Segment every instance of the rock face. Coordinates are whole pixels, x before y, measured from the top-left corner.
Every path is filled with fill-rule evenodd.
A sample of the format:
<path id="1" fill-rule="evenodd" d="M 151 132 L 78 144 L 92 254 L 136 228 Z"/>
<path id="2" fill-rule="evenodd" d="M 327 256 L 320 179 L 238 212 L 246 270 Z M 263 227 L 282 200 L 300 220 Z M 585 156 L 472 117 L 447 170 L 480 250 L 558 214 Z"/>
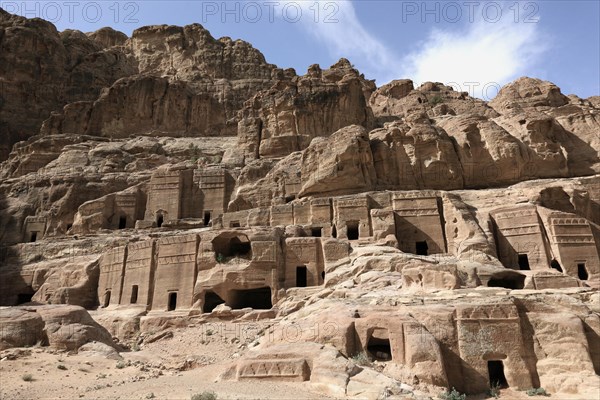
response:
<path id="1" fill-rule="evenodd" d="M 265 324 L 251 350 L 241 345 L 229 365 L 218 365 L 221 380 L 302 382 L 329 396 L 374 399 L 393 396 L 434 397 L 447 388 L 478 395 L 497 383 L 510 398 L 516 391 L 542 387 L 553 394 L 571 398 L 597 398 L 600 271 L 600 101 L 563 95 L 553 83 L 523 77 L 505 86 L 494 100 L 486 103 L 439 83 L 428 82 L 416 88 L 408 78 L 377 87 L 343 58 L 327 70 L 313 64 L 303 76 L 267 63 L 261 53 L 243 40 L 215 39 L 201 25 L 143 27 L 128 37 L 107 27 L 88 34 L 70 30 L 59 32 L 49 22 L 12 16 L 0 10 L 0 127 L 2 131 L 0 175 L 0 349 L 41 344 L 69 352 L 96 340 L 81 351 L 117 358 L 111 334 L 134 346 L 176 338 L 169 328 L 206 327 L 217 321 Z"/>

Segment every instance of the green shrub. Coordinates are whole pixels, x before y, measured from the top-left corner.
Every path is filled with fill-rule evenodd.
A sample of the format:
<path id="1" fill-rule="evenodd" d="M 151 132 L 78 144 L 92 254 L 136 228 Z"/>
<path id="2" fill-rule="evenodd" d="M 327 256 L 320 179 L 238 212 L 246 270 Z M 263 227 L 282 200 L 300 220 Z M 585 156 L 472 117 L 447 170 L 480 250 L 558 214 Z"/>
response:
<path id="1" fill-rule="evenodd" d="M 532 388 L 526 391 L 526 394 L 529 396 L 549 396 L 545 389 L 540 387 L 541 388 Z"/>
<path id="2" fill-rule="evenodd" d="M 210 391 L 203 391 L 205 392 L 195 394 L 191 396 L 191 400 L 217 400 L 217 396 L 214 392 Z"/>
<path id="3" fill-rule="evenodd" d="M 499 382 L 493 382 L 491 386 L 488 390 L 487 395 L 491 397 L 498 398 L 500 397 L 500 387 L 501 389 Z"/>
<path id="4" fill-rule="evenodd" d="M 436 105 L 444 102 L 443 98 L 441 96 L 437 95 L 432 98 L 431 97 L 430 103 L 434 105 Z"/>
<path id="5" fill-rule="evenodd" d="M 371 361 L 367 353 L 363 351 L 354 355 L 351 359 L 355 364 L 363 366 L 367 366 L 371 364 Z"/>
<path id="6" fill-rule="evenodd" d="M 33 375 L 31 374 L 23 374 L 25 375 L 21 375 L 23 376 L 21 377 L 23 381 L 27 382 L 31 382 L 35 379 L 33 379 Z"/>
<path id="7" fill-rule="evenodd" d="M 117 361 L 116 368 L 118 369 L 122 369 L 126 367 L 127 366 L 125 362 L 121 361 L 119 361 L 118 363 Z"/>
<path id="8" fill-rule="evenodd" d="M 225 258 L 223 254 L 219 253 L 217 253 L 215 258 L 216 258 L 217 263 L 223 263 L 225 260 Z"/>
<path id="9" fill-rule="evenodd" d="M 462 394 L 459 392 L 453 387 L 451 391 L 448 391 L 444 393 L 440 394 L 439 398 L 442 400 L 465 400 L 466 398 L 466 394 Z"/>
<path id="10" fill-rule="evenodd" d="M 57 365 L 57 368 L 60 370 L 67 370 L 67 367 L 65 365 L 61 364 Z"/>

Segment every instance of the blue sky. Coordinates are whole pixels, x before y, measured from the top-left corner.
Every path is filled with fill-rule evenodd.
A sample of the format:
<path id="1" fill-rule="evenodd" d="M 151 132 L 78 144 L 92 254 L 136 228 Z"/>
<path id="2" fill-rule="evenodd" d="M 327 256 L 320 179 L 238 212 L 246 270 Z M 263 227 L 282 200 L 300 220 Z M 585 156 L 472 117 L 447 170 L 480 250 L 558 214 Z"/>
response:
<path id="1" fill-rule="evenodd" d="M 573 93 L 585 98 L 600 93 L 600 0 L 486 1 L 416 1 L 372 0 L 350 1 L 321 0 L 161 1 L 154 0 L 134 1 L 74 1 L 30 2 L 0 0 L 0 6 L 7 11 L 30 17 L 39 16 L 52 21 L 60 31 L 67 28 L 92 31 L 109 25 L 130 35 L 137 27 L 153 24 L 183 25 L 195 22 L 203 24 L 216 37 L 227 36 L 248 41 L 262 51 L 268 61 L 284 68 L 293 67 L 301 75 L 313 62 L 327 68 L 341 57 L 347 57 L 367 78 L 376 79 L 379 86 L 393 79 L 410 78 L 418 84 L 428 81 L 443 82 L 487 100 L 494 97 L 499 86 L 525 75 L 553 81 L 567 94 Z"/>

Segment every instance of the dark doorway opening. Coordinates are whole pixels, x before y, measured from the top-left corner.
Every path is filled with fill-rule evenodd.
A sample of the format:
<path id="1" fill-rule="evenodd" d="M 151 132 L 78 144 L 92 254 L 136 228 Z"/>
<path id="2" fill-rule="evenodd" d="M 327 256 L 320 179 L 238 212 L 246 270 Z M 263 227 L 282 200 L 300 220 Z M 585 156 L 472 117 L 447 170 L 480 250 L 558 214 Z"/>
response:
<path id="1" fill-rule="evenodd" d="M 231 221 L 230 223 L 230 227 L 233 228 L 240 227 L 240 222 L 238 221 Z"/>
<path id="2" fill-rule="evenodd" d="M 231 236 L 223 233 L 222 235 L 218 236 L 212 240 L 213 248 L 216 254 L 220 254 L 224 257 L 241 257 L 246 258 L 251 255 L 251 243 L 246 235 L 238 234 L 235 236 Z"/>
<path id="3" fill-rule="evenodd" d="M 105 308 L 109 306 L 111 297 L 111 291 L 106 291 L 105 293 L 103 307 Z"/>
<path id="4" fill-rule="evenodd" d="M 416 248 L 416 254 L 419 255 L 428 255 L 428 246 L 426 241 L 417 241 L 415 246 Z"/>
<path id="5" fill-rule="evenodd" d="M 211 224 L 212 216 L 212 212 L 210 211 L 205 211 L 204 214 L 204 226 L 209 226 L 210 222 Z"/>
<path id="6" fill-rule="evenodd" d="M 351 221 L 347 222 L 347 236 L 348 240 L 358 240 L 359 238 L 359 225 L 358 221 Z"/>
<path id="7" fill-rule="evenodd" d="M 39 232 L 31 232 L 30 241 L 31 242 L 36 242 L 37 238 L 37 233 Z"/>
<path id="8" fill-rule="evenodd" d="M 132 288 L 131 294 L 130 303 L 133 304 L 137 303 L 138 297 L 138 285 L 133 285 Z"/>
<path id="9" fill-rule="evenodd" d="M 172 311 L 176 309 L 177 305 L 177 292 L 172 292 L 168 294 L 168 311 Z"/>
<path id="10" fill-rule="evenodd" d="M 518 254 L 518 261 L 519 269 L 522 270 L 530 270 L 530 267 L 527 254 Z"/>
<path id="11" fill-rule="evenodd" d="M 119 224 L 118 229 L 125 229 L 127 225 L 127 217 L 125 216 L 121 216 L 119 220 Z"/>
<path id="12" fill-rule="evenodd" d="M 332 228 L 332 230 L 331 234 L 332 238 L 337 238 L 337 232 L 336 225 L 333 225 Z"/>
<path id="13" fill-rule="evenodd" d="M 550 264 L 551 268 L 552 268 L 562 273 L 563 271 L 558 261 L 554 259 L 553 259 Z"/>
<path id="14" fill-rule="evenodd" d="M 296 269 L 296 286 L 299 287 L 306 287 L 307 285 L 307 267 L 305 266 L 298 266 Z"/>
<path id="15" fill-rule="evenodd" d="M 164 218 L 162 214 L 158 214 L 160 215 L 157 215 L 156 222 L 157 227 L 161 227 L 164 221 Z"/>
<path id="16" fill-rule="evenodd" d="M 21 293 L 17 295 L 17 305 L 22 304 L 29 303 L 32 301 L 33 293 Z"/>
<path id="17" fill-rule="evenodd" d="M 585 263 L 577 263 L 578 274 L 578 278 L 581 280 L 587 280 L 589 276 L 586 268 Z"/>
<path id="18" fill-rule="evenodd" d="M 311 228 L 311 236 L 314 237 L 322 237 L 322 227 L 315 227 Z"/>
<path id="19" fill-rule="evenodd" d="M 505 388 L 509 387 L 508 383 L 505 376 L 503 362 L 500 360 L 489 360 L 488 363 L 488 371 L 490 387 L 494 387 Z"/>
<path id="20" fill-rule="evenodd" d="M 325 271 L 322 271 L 321 273 L 321 277 L 324 283 L 325 277 Z"/>
<path id="21" fill-rule="evenodd" d="M 66 225 L 66 230 L 68 231 L 72 228 L 73 224 L 71 223 L 70 223 Z"/>
<path id="22" fill-rule="evenodd" d="M 488 282 L 488 287 L 501 287 L 509 289 L 523 289 L 524 287 L 525 276 L 509 276 L 505 277 L 499 277 L 491 278 Z"/>
<path id="23" fill-rule="evenodd" d="M 231 305 L 232 309 L 240 309 L 248 307 L 255 309 L 272 309 L 271 294 L 271 290 L 268 286 L 263 288 L 242 290 L 233 290 L 231 296 Z"/>
<path id="24" fill-rule="evenodd" d="M 375 360 L 380 361 L 392 361 L 392 356 L 390 342 L 388 338 L 382 338 L 370 337 L 367 348 L 368 351 Z"/>
<path id="25" fill-rule="evenodd" d="M 209 291 L 205 293 L 205 300 L 203 310 L 204 313 L 209 313 L 213 311 L 218 305 L 225 303 L 225 301 L 218 295 L 215 292 Z"/>

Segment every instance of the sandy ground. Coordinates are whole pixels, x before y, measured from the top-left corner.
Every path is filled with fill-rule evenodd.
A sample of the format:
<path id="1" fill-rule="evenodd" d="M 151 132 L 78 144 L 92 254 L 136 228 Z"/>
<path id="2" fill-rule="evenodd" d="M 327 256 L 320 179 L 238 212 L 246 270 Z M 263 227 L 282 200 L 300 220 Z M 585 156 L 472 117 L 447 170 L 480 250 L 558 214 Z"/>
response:
<path id="1" fill-rule="evenodd" d="M 0 399 L 21 399 L 188 399 L 194 394 L 213 390 L 220 399 L 326 399 L 331 398 L 315 392 L 307 383 L 260 381 L 233 382 L 229 381 L 216 382 L 217 378 L 233 360 L 243 354 L 252 343 L 254 338 L 234 334 L 235 329 L 216 329 L 208 336 L 205 328 L 172 329 L 173 337 L 142 346 L 140 351 L 124 352 L 122 361 L 112 360 L 100 355 L 70 354 L 41 347 L 7 350 L 3 354 L 18 354 L 16 359 L 3 358 L 0 362 Z M 22 379 L 27 373 L 32 376 L 31 382 Z"/>

